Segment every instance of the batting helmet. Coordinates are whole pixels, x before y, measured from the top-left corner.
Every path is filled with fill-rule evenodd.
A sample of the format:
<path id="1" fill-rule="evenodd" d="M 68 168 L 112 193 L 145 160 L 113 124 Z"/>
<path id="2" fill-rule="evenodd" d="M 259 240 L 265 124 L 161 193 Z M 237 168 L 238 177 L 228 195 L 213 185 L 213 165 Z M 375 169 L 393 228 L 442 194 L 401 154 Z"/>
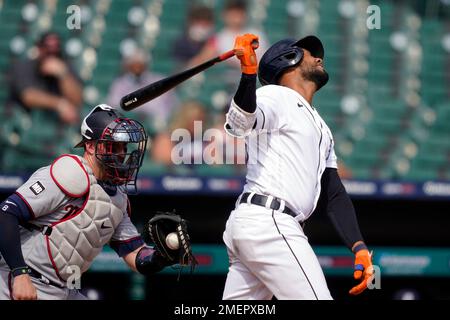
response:
<path id="1" fill-rule="evenodd" d="M 322 58 L 324 57 L 324 49 L 321 41 L 316 36 L 308 36 L 299 40 L 291 39 L 285 39 L 277 42 L 273 45 L 265 52 L 260 61 L 258 74 L 259 80 L 262 85 L 277 84 L 279 79 L 284 71 L 289 68 L 293 67 L 300 63 L 304 54 L 302 48 L 306 49 L 311 52 L 311 56 Z"/>
<path id="2" fill-rule="evenodd" d="M 95 150 L 95 155 L 103 169 L 108 183 L 115 185 L 133 186 L 136 190 L 136 182 L 138 171 L 142 164 L 147 142 L 147 135 L 144 128 L 138 121 L 127 118 L 122 115 L 113 108 L 105 104 L 97 105 L 84 119 L 81 128 L 81 133 L 84 139 L 74 147 L 81 147 L 88 141 L 96 141 Z M 124 191 L 130 191 L 126 187 Z"/>

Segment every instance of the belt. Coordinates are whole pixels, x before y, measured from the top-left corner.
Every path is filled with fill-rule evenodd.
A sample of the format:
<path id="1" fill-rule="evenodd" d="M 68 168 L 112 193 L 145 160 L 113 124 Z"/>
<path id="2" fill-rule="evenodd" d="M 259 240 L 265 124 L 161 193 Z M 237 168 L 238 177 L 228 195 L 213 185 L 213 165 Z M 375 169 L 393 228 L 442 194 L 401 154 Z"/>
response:
<path id="1" fill-rule="evenodd" d="M 253 194 L 253 195 L 250 200 L 250 203 L 268 208 L 275 210 L 279 210 L 281 207 L 281 202 L 279 199 L 271 197 L 258 194 Z M 285 213 L 295 218 L 296 216 L 295 212 L 293 210 L 286 206 L 284 206 L 283 210 L 280 211 L 284 213 Z M 241 198 L 240 203 L 247 203 L 247 201 L 249 197 L 252 193 L 247 193 L 243 194 Z M 270 197 L 271 198 L 272 198 L 271 202 L 267 203 Z"/>
<path id="2" fill-rule="evenodd" d="M 44 284 L 55 286 L 59 288 L 65 288 L 65 287 L 57 283 L 50 280 L 37 271 L 29 267 L 30 271 L 28 274 L 32 277 L 37 279 L 43 283 L 46 283 Z"/>
<path id="3" fill-rule="evenodd" d="M 40 232 L 45 235 L 50 236 L 52 232 L 52 226 L 38 226 L 32 223 L 26 222 L 22 222 L 21 225 L 25 228 L 30 231 L 35 230 Z"/>

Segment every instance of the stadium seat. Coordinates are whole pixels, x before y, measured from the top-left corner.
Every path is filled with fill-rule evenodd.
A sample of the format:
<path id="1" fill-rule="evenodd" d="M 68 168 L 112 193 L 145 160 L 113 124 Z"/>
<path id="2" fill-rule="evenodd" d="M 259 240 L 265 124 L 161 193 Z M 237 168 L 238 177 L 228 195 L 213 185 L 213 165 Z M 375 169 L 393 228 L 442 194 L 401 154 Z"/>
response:
<path id="1" fill-rule="evenodd" d="M 449 177 L 450 165 L 448 158 L 450 151 L 450 117 L 448 75 L 449 54 L 442 45 L 443 38 L 448 32 L 442 19 L 427 16 L 421 17 L 421 24 L 417 34 L 411 35 L 420 44 L 422 52 L 421 67 L 417 74 L 420 81 L 419 93 L 421 101 L 413 107 L 402 92 L 410 76 L 407 69 L 396 67 L 402 53 L 393 49 L 390 39 L 394 32 L 407 30 L 407 22 L 414 13 L 408 5 L 403 6 L 397 2 L 375 0 L 371 3 L 379 6 L 382 12 L 381 29 L 368 31 L 367 38 L 361 37 L 357 45 L 369 48 L 361 57 L 368 62 L 368 70 L 359 73 L 356 79 L 346 57 L 356 49 L 353 38 L 348 38 L 357 28 L 354 18 L 339 13 L 342 0 L 319 1 L 302 1 L 304 13 L 317 14 L 318 23 L 314 33 L 320 36 L 326 48 L 325 66 L 330 75 L 330 82 L 316 96 L 313 104 L 332 129 L 336 142 L 336 150 L 341 150 L 341 144 L 350 143 L 351 149 L 342 157 L 357 178 L 380 177 L 384 178 L 419 179 L 426 177 Z M 164 74 L 173 74 L 175 65 L 170 53 L 172 43 L 183 30 L 190 3 L 182 0 L 167 0 L 162 2 L 162 11 L 149 11 L 155 4 L 153 0 L 118 1 L 102 4 L 105 11 L 99 11 L 98 2 L 85 1 L 81 4 L 91 11 L 91 19 L 85 22 L 81 30 L 68 30 L 65 25 L 67 17 L 65 9 L 73 3 L 69 0 L 61 0 L 56 3 L 56 14 L 50 15 L 52 29 L 59 31 L 64 40 L 79 39 L 83 48 L 95 49 L 96 63 L 89 67 L 80 55 L 73 58 L 78 71 L 87 67 L 92 68 L 92 74 L 86 73 L 85 84 L 99 91 L 94 102 L 104 101 L 112 80 L 120 73 L 122 56 L 120 50 L 122 41 L 129 38 L 152 52 L 151 70 Z M 32 16 L 23 17 L 23 7 L 35 5 L 39 13 L 47 9 L 49 3 L 29 1 L 3 1 L 0 13 L 0 27 L 2 31 L 0 42 L 0 70 L 4 75 L 13 58 L 24 56 L 43 29 Z M 24 129 L 23 124 L 18 116 L 4 124 L 1 130 L 0 144 L 16 149 L 5 160 L 11 168 L 22 156 L 31 152 L 22 148 L 23 141 L 33 141 L 31 148 L 38 150 L 55 135 L 59 137 L 54 150 L 69 150 L 77 132 L 57 132 L 55 128 L 45 127 L 38 131 Z M 222 111 L 218 104 L 234 91 L 237 83 L 226 83 L 227 66 L 222 64 L 210 69 L 197 79 L 177 87 L 181 100 L 197 99 L 206 105 L 211 116 Z M 250 1 L 250 6 L 257 5 L 262 14 L 259 21 L 271 42 L 288 36 L 297 37 L 304 36 L 306 15 L 292 13 L 292 1 L 281 0 L 264 2 Z M 132 7 L 142 7 L 146 19 L 152 13 L 160 27 L 150 35 L 143 25 L 128 20 Z M 194 170 L 187 167 L 170 170 L 179 174 L 193 173 L 207 175 L 221 172 L 200 166 Z M 342 107 L 343 98 L 349 95 L 357 95 L 360 102 L 357 110 L 349 111 Z M 160 165 L 154 165 L 146 158 L 144 171 L 153 174 L 167 171 Z M 397 170 L 396 163 L 406 157 L 409 163 L 409 170 Z M 21 168 L 35 167 L 32 156 L 28 156 L 20 163 Z M 215 1 L 213 10 L 218 18 L 225 0 Z M 0 92 L 1 114 L 8 95 L 7 89 Z M 416 152 L 405 155 L 404 148 L 407 143 L 416 145 Z M 22 47 L 21 52 L 11 52 L 12 39 Z M 150 120 L 143 120 L 148 131 L 152 134 L 154 125 Z M 103 30 L 93 23 L 94 17 L 106 23 Z M 85 101 L 84 114 L 89 110 L 91 101 Z M 7 87 L 6 78 L 0 79 L 0 85 Z M 22 141 L 15 141 L 15 133 L 20 134 Z M 217 30 L 223 23 L 217 18 Z M 47 159 L 36 159 L 36 163 L 43 163 Z M 228 168 L 223 168 L 223 175 L 227 175 Z"/>

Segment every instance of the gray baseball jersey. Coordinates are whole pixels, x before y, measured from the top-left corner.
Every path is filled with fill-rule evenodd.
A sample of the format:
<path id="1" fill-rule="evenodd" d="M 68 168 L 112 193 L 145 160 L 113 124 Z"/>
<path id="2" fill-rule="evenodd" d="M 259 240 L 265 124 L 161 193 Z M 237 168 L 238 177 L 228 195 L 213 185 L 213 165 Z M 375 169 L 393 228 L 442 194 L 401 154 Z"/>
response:
<path id="1" fill-rule="evenodd" d="M 46 166 L 38 170 L 20 187 L 16 190 L 15 194 L 21 198 L 28 208 L 30 216 L 22 219 L 37 226 L 47 226 L 76 214 L 83 206 L 85 197 L 79 198 L 74 198 L 70 197 L 64 193 L 51 177 L 50 166 Z M 22 252 L 26 263 L 31 267 L 53 282 L 65 285 L 57 276 L 50 260 L 45 237 L 40 231 L 34 230 L 21 226 L 20 231 Z M 123 217 L 113 234 L 109 244 L 121 256 L 132 251 L 142 245 L 143 242 L 136 228 L 130 220 L 129 202 L 127 208 L 124 208 Z M 123 193 L 119 189 L 104 187 L 111 199 L 112 203 L 118 203 L 123 201 Z M 0 271 L 10 271 L 3 259 L 0 262 Z"/>

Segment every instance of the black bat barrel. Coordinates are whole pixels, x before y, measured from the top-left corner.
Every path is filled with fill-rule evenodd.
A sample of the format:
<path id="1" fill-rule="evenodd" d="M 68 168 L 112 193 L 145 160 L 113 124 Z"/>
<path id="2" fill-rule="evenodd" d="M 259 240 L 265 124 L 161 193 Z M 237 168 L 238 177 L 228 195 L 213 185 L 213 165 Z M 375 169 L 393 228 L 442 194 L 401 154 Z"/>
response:
<path id="1" fill-rule="evenodd" d="M 154 99 L 168 91 L 183 82 L 206 69 L 213 65 L 217 62 L 222 61 L 217 57 L 204 63 L 192 68 L 182 72 L 160 80 L 150 84 L 131 93 L 121 98 L 120 105 L 122 109 L 126 111 L 130 111 L 144 104 L 149 101 Z"/>

